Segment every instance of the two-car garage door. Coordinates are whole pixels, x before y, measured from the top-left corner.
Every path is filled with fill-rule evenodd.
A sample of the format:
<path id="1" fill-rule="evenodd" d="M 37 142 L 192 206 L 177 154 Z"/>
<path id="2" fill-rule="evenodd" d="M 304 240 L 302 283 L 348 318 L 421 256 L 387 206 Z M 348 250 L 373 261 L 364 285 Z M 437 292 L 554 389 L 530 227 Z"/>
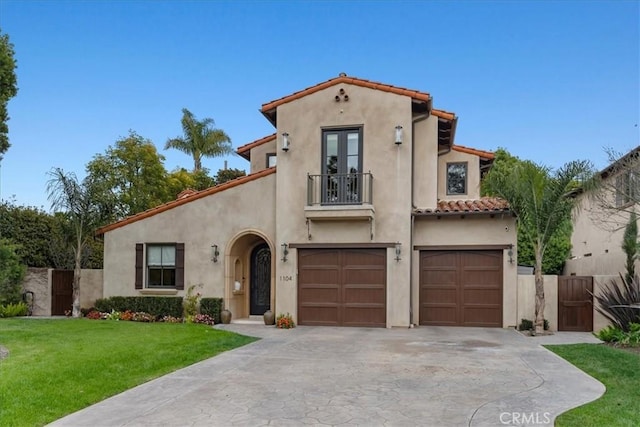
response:
<path id="1" fill-rule="evenodd" d="M 298 321 L 300 325 L 386 327 L 386 248 L 337 248 L 335 249 L 298 249 Z"/>
<path id="2" fill-rule="evenodd" d="M 503 273 L 502 264 L 502 250 L 466 250 L 462 251 L 450 250 L 444 251 L 426 250 L 420 252 L 420 325 L 429 325 L 502 327 Z"/>

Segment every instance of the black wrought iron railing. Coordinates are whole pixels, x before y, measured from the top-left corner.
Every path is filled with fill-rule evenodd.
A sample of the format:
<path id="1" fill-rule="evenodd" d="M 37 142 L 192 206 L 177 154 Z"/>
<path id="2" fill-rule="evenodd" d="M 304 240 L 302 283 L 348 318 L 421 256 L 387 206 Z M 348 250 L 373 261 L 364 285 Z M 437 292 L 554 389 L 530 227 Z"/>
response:
<path id="1" fill-rule="evenodd" d="M 345 174 L 332 174 L 308 175 L 307 189 L 308 193 L 307 203 L 309 206 L 320 205 L 345 205 L 372 204 L 373 178 L 371 173 L 349 173 Z"/>

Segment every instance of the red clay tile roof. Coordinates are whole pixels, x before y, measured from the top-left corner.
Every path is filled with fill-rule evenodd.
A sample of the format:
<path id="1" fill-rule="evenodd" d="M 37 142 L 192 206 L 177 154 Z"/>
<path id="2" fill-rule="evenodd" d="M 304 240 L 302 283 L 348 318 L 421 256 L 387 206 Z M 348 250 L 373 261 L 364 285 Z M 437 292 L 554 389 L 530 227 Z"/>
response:
<path id="1" fill-rule="evenodd" d="M 240 155 L 249 161 L 249 154 L 250 150 L 256 147 L 268 142 L 276 139 L 276 133 L 266 136 L 251 142 L 239 147 L 235 152 Z"/>
<path id="2" fill-rule="evenodd" d="M 318 84 L 296 92 L 286 96 L 269 102 L 262 105 L 262 113 L 274 109 L 283 104 L 296 100 L 305 96 L 319 91 L 337 84 L 344 83 L 355 85 L 388 92 L 396 94 L 408 96 L 415 99 L 427 102 L 431 101 L 431 96 L 427 93 L 381 83 L 344 75 L 340 76 Z M 441 113 L 451 115 L 453 114 L 442 111 Z"/>
<path id="3" fill-rule="evenodd" d="M 130 216 L 119 221 L 105 226 L 98 229 L 95 234 L 98 236 L 110 231 L 169 210 L 181 205 L 200 199 L 255 180 L 276 173 L 276 167 L 265 169 L 256 173 L 241 177 L 210 188 L 192 193 L 187 196 L 171 201 L 137 214 Z"/>
<path id="4" fill-rule="evenodd" d="M 432 109 L 431 112 L 434 116 L 447 120 L 451 121 L 455 119 L 456 118 L 455 113 L 449 112 L 442 110 L 436 109 Z"/>
<path id="5" fill-rule="evenodd" d="M 493 152 L 476 149 L 464 146 L 458 145 L 453 145 L 452 148 L 454 150 L 460 152 L 476 155 L 482 158 L 489 159 L 487 160 L 492 160 L 496 157 L 495 156 Z"/>
<path id="6" fill-rule="evenodd" d="M 436 209 L 414 209 L 413 214 L 417 216 L 432 216 L 452 214 L 482 214 L 511 213 L 507 201 L 499 198 L 491 197 L 484 197 L 476 200 L 459 200 L 455 201 L 439 200 Z"/>

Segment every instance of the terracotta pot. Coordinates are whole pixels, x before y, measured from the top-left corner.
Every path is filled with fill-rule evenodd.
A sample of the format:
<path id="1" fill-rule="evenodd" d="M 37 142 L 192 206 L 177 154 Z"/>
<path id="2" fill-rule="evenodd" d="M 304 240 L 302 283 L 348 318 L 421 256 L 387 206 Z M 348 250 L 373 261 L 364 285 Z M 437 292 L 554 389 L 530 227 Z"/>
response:
<path id="1" fill-rule="evenodd" d="M 274 325 L 275 323 L 275 315 L 271 310 L 267 310 L 264 314 L 263 316 L 265 325 Z"/>
<path id="2" fill-rule="evenodd" d="M 221 320 L 223 324 L 230 324 L 232 318 L 232 314 L 229 310 L 225 309 L 220 313 L 221 317 Z"/>

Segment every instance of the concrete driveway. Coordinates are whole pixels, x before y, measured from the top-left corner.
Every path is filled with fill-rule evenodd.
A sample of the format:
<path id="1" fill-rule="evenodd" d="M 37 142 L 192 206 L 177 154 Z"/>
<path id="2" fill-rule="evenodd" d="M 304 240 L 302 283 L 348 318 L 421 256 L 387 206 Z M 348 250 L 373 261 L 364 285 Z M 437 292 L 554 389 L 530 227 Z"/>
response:
<path id="1" fill-rule="evenodd" d="M 140 386 L 54 422 L 52 426 L 103 426 L 352 425 L 490 426 L 511 425 L 552 425 L 554 417 L 567 410 L 598 398 L 605 390 L 602 384 L 540 346 L 540 342 L 598 342 L 588 334 L 559 333 L 549 337 L 527 338 L 512 330 L 475 328 L 421 327 L 413 329 L 388 329 L 301 327 L 291 330 L 279 330 L 258 325 L 221 325 L 218 327 L 264 338 L 257 342 L 196 364 Z"/>

